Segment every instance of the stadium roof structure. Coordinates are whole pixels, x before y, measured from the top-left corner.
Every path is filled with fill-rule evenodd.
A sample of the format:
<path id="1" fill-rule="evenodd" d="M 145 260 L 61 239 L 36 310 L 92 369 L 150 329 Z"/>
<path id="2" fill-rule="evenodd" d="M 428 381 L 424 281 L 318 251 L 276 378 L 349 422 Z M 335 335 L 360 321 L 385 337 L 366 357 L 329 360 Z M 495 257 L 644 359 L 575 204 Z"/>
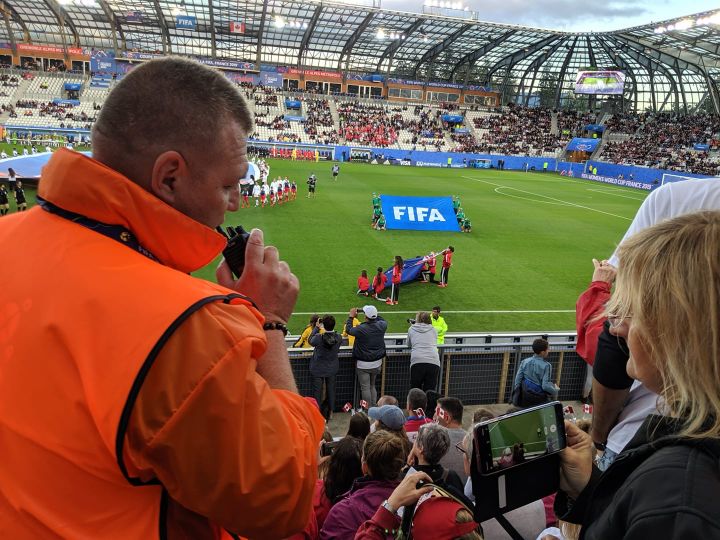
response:
<path id="1" fill-rule="evenodd" d="M 503 93 L 503 98 L 529 104 L 538 99 L 548 106 L 570 106 L 578 98 L 573 94 L 576 72 L 590 68 L 623 70 L 627 75 L 623 103 L 633 110 L 720 111 L 720 10 L 609 32 L 567 32 L 480 21 L 471 13 L 461 17 L 391 11 L 370 5 L 314 0 L 0 0 L 5 25 L 0 23 L 0 39 L 14 44 L 22 42 L 235 59 L 264 64 L 384 75 L 415 80 L 490 85 Z M 177 17 L 194 17 L 193 29 L 182 28 Z"/>

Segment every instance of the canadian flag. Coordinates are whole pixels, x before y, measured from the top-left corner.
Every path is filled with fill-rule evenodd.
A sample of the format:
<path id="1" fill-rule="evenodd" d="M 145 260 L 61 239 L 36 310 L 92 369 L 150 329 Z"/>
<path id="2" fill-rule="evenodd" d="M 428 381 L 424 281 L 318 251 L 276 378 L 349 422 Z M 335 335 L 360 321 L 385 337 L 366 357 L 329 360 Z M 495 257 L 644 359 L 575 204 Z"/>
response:
<path id="1" fill-rule="evenodd" d="M 245 23 L 241 21 L 231 21 L 229 24 L 229 29 L 230 33 L 245 33 Z"/>
<path id="2" fill-rule="evenodd" d="M 574 414 L 574 410 L 572 406 L 568 405 L 569 406 L 564 407 L 563 412 L 564 414 L 568 415 L 572 415 Z"/>
<path id="3" fill-rule="evenodd" d="M 583 412 L 586 414 L 592 414 L 593 410 L 593 406 L 589 404 L 584 404 L 583 407 Z"/>
<path id="4" fill-rule="evenodd" d="M 349 412 L 352 408 L 352 404 L 349 402 L 348 402 L 343 406 L 342 410 L 345 412 Z"/>
<path id="5" fill-rule="evenodd" d="M 363 400 L 360 401 L 360 406 L 365 409 L 368 409 L 368 405 L 367 401 Z"/>

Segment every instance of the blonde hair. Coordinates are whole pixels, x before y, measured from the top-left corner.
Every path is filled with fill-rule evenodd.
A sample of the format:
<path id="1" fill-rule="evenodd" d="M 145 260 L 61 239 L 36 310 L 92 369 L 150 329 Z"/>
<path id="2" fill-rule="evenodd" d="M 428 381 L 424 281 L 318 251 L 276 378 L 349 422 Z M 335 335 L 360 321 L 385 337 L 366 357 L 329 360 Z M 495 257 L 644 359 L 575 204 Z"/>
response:
<path id="1" fill-rule="evenodd" d="M 474 521 L 473 515 L 469 511 L 464 508 L 462 508 L 457 511 L 455 519 L 456 523 L 469 523 Z M 476 530 L 462 535 L 453 540 L 483 540 L 483 536 Z"/>
<path id="2" fill-rule="evenodd" d="M 696 438 L 720 436 L 720 300 L 720 212 L 705 211 L 681 216 L 661 223 L 635 234 L 621 245 L 618 252 L 620 262 L 615 291 L 607 307 L 608 312 L 618 317 L 632 317 L 632 327 L 646 347 L 661 377 L 663 397 L 670 416 L 680 419 L 683 423 L 679 435 Z"/>
<path id="3" fill-rule="evenodd" d="M 416 314 L 416 320 L 418 323 L 431 324 L 431 318 L 430 313 L 423 311 L 421 311 Z"/>

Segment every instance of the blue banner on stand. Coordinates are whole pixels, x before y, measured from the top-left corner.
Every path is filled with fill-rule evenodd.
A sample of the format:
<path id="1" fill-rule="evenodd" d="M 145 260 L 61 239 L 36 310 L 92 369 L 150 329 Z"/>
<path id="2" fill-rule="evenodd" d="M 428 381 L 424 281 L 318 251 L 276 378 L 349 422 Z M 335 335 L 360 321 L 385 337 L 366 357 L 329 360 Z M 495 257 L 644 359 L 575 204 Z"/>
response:
<path id="1" fill-rule="evenodd" d="M 301 103 L 299 100 L 287 98 L 285 101 L 285 105 L 287 109 L 300 109 L 301 107 Z"/>
<path id="2" fill-rule="evenodd" d="M 462 115 L 455 115 L 445 114 L 441 116 L 442 121 L 452 123 L 462 123 L 464 119 Z"/>
<path id="3" fill-rule="evenodd" d="M 697 143 L 695 144 L 694 145 L 694 149 L 700 151 L 708 151 L 710 148 L 709 144 Z"/>
<path id="4" fill-rule="evenodd" d="M 585 138 L 573 138 L 568 145 L 566 149 L 568 151 L 578 151 L 591 152 L 595 150 L 601 139 Z"/>
<path id="5" fill-rule="evenodd" d="M 381 207 L 386 220 L 386 226 L 388 230 L 394 229 L 436 231 L 448 231 L 459 232 L 459 226 L 452 205 L 452 197 L 418 197 L 381 195 Z"/>

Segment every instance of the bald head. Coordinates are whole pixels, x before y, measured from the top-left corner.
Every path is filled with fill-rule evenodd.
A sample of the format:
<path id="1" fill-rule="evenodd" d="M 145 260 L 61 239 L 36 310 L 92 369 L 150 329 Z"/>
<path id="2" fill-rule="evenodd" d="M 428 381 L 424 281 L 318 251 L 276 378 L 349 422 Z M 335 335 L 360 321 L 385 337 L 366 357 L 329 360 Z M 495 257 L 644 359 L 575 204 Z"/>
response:
<path id="1" fill-rule="evenodd" d="M 166 151 L 177 151 L 189 161 L 203 156 L 203 147 L 212 146 L 218 133 L 233 123 L 247 136 L 253 129 L 252 116 L 245 101 L 236 88 L 222 73 L 193 61 L 177 57 L 167 57 L 142 64 L 125 76 L 110 93 L 93 128 L 93 154 L 95 158 L 141 185 L 148 185 L 156 157 Z"/>

